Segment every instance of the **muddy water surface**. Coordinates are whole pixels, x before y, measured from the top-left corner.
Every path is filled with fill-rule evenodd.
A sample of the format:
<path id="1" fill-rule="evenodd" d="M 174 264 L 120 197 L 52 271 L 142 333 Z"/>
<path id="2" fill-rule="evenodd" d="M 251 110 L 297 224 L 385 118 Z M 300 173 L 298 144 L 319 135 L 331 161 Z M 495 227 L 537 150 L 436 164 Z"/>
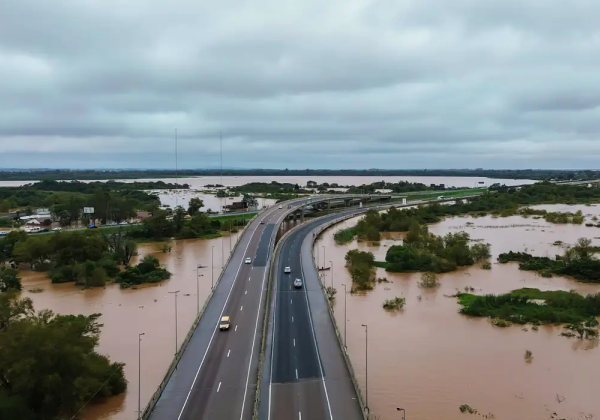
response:
<path id="1" fill-rule="evenodd" d="M 419 274 L 391 274 L 379 269 L 377 275 L 388 279 L 391 283 L 381 283 L 365 294 L 347 295 L 347 334 L 348 350 L 363 391 L 365 387 L 365 332 L 361 324 L 367 324 L 369 329 L 368 356 L 368 390 L 371 412 L 383 420 L 402 418 L 396 407 L 405 408 L 408 418 L 418 420 L 483 418 L 492 413 L 496 419 L 547 420 L 555 413 L 564 419 L 588 419 L 600 417 L 600 401 L 595 394 L 600 385 L 600 352 L 597 341 L 583 341 L 559 337 L 560 327 L 543 326 L 537 332 L 517 326 L 501 329 L 490 325 L 489 320 L 468 318 L 457 313 L 459 306 L 455 298 L 444 297 L 468 286 L 474 287 L 477 293 L 501 293 L 524 287 L 534 287 L 545 290 L 576 290 L 581 293 L 599 293 L 600 285 L 579 283 L 563 277 L 547 279 L 530 272 L 520 271 L 517 264 L 493 264 L 491 271 L 473 267 L 438 276 L 442 285 L 433 291 L 418 288 Z M 526 251 L 536 255 L 554 255 L 563 251 L 560 247 L 552 245 L 557 240 L 572 244 L 580 237 L 600 237 L 600 229 L 581 226 L 550 224 L 541 219 L 515 217 L 503 218 L 464 218 L 448 219 L 429 228 L 433 233 L 442 234 L 464 230 L 470 233 L 472 239 L 481 239 L 492 244 L 493 263 L 499 253 L 509 251 Z M 315 252 L 323 262 L 323 245 L 327 259 L 334 261 L 333 280 L 338 292 L 335 307 L 336 318 L 342 334 L 344 330 L 344 296 L 342 283 L 350 285 L 350 279 L 344 266 L 344 256 L 348 249 L 357 248 L 373 252 L 382 261 L 389 246 L 401 243 L 402 234 L 391 234 L 377 246 L 356 242 L 343 246 L 335 245 L 332 237 L 339 226 L 326 231 L 316 245 Z M 406 297 L 406 308 L 397 312 L 387 312 L 382 309 L 382 302 L 397 296 Z M 600 215 L 600 207 L 572 206 L 544 206 L 549 211 L 575 211 L 580 208 L 584 214 Z M 462 414 L 458 408 L 465 403 L 478 410 L 481 415 Z M 525 350 L 533 351 L 533 362 L 527 363 L 524 359 Z M 325 283 L 330 285 L 332 272 L 325 272 Z M 353 226 L 355 219 L 340 226 Z M 600 245 L 600 239 L 593 239 L 594 245 Z"/>
<path id="2" fill-rule="evenodd" d="M 171 253 L 163 253 L 159 250 L 162 244 L 144 244 L 139 246 L 139 259 L 152 252 L 173 275 L 171 279 L 157 285 L 151 285 L 137 289 L 120 289 L 118 285 L 108 285 L 104 288 L 84 290 L 71 284 L 52 284 L 43 273 L 22 272 L 24 295 L 32 298 L 36 309 L 47 308 L 61 314 L 83 314 L 102 313 L 100 320 L 103 324 L 98 352 L 108 355 L 112 360 L 126 363 L 125 372 L 130 386 L 125 395 L 110 399 L 107 403 L 88 407 L 81 418 L 88 420 L 127 420 L 136 418 L 138 395 L 138 333 L 144 333 L 141 344 L 141 404 L 143 409 L 161 381 L 175 353 L 175 295 L 167 293 L 179 290 L 177 301 L 177 339 L 180 345 L 189 330 L 196 315 L 198 302 L 201 309 L 211 289 L 211 258 L 214 258 L 213 273 L 215 282 L 220 274 L 222 260 L 228 258 L 230 246 L 230 236 L 211 240 L 180 240 L 172 242 L 173 247 Z M 44 288 L 42 293 L 29 293 L 32 288 Z M 231 247 L 235 244 L 238 235 L 232 235 Z M 197 265 L 206 266 L 197 270 Z M 197 284 L 197 273 L 201 275 Z"/>

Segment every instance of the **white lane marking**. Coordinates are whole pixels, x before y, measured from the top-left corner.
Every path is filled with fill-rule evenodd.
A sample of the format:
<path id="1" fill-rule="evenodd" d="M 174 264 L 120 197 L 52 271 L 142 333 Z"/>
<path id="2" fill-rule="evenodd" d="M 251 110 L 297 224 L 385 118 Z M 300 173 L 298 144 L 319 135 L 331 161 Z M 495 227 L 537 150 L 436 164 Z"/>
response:
<path id="1" fill-rule="evenodd" d="M 327 389 L 324 378 L 323 368 L 321 362 L 318 349 L 312 316 L 310 312 L 310 307 L 308 299 L 308 295 L 305 288 L 304 293 L 307 305 L 307 310 L 311 328 L 313 335 L 313 340 L 314 344 L 321 375 L 323 387 L 324 389 L 328 407 L 330 420 L 333 420 L 333 416 L 329 399 Z M 302 275 L 302 278 L 306 279 L 303 269 L 302 258 L 302 250 L 300 250 L 300 267 Z"/>
<path id="2" fill-rule="evenodd" d="M 205 352 L 203 356 L 191 386 L 184 401 L 182 408 L 176 420 L 180 420 L 182 416 L 190 396 L 198 377 L 204 361 L 206 357 L 211 345 L 218 327 L 218 323 L 217 323 L 214 330 Z M 227 303 L 234 287 L 241 268 L 244 264 L 243 259 L 242 259 L 239 266 L 224 304 L 219 319 L 222 317 Z M 251 235 L 247 245 L 242 255 L 246 255 L 248 249 L 257 230 L 254 230 Z M 237 331 L 237 324 L 236 329 Z"/>
<path id="3" fill-rule="evenodd" d="M 290 298 L 290 303 L 293 304 L 292 298 L 291 300 Z"/>
<path id="4" fill-rule="evenodd" d="M 241 306 L 240 311 L 244 310 L 243 309 L 243 306 Z"/>
<path id="5" fill-rule="evenodd" d="M 249 278 L 248 281 L 251 281 L 251 278 Z"/>
<path id="6" fill-rule="evenodd" d="M 295 369 L 296 377 L 297 380 L 298 378 L 298 371 L 299 370 Z"/>
<path id="7" fill-rule="evenodd" d="M 299 412 L 299 420 L 303 419 L 302 418 L 301 412 Z"/>
<path id="8" fill-rule="evenodd" d="M 236 324 L 234 331 L 237 331 L 237 327 L 238 327 Z"/>
<path id="9" fill-rule="evenodd" d="M 219 392 L 221 386 L 221 382 L 220 381 L 218 387 L 217 392 Z"/>
<path id="10" fill-rule="evenodd" d="M 247 294 L 247 290 L 246 289 L 245 294 Z"/>
<path id="11" fill-rule="evenodd" d="M 292 315 L 292 322 L 294 322 L 294 317 Z"/>
<path id="12" fill-rule="evenodd" d="M 230 353 L 231 350 L 228 350 L 227 356 L 229 359 Z"/>
<path id="13" fill-rule="evenodd" d="M 270 271 L 265 268 L 264 271 L 260 297 L 255 326 L 255 330 L 252 345 L 252 349 L 249 362 L 248 369 L 246 384 L 244 394 L 243 402 L 240 416 L 240 420 L 243 418 L 245 404 L 249 381 L 253 355 L 258 327 L 261 306 L 264 287 L 265 282 L 267 277 L 267 271 Z M 271 385 L 269 388 L 269 404 L 268 417 L 270 420 L 271 389 Z M 266 268 L 268 267 L 272 256 L 272 254 L 267 260 Z M 279 223 L 281 219 L 276 222 Z M 271 374 L 272 376 L 272 369 Z"/>
<path id="14" fill-rule="evenodd" d="M 294 338 L 293 341 L 293 345 L 295 348 L 296 343 Z"/>

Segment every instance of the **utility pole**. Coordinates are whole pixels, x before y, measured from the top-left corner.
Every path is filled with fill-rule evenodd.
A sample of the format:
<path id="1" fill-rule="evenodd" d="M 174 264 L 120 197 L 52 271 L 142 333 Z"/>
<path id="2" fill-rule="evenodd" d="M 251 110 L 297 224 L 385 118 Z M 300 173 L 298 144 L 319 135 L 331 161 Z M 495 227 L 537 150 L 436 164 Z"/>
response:
<path id="1" fill-rule="evenodd" d="M 146 333 L 139 333 L 138 336 L 138 419 L 141 419 L 141 343 L 142 339 L 140 338 Z"/>
<path id="2" fill-rule="evenodd" d="M 177 325 L 177 298 L 179 291 L 180 290 L 178 290 L 173 292 L 169 292 L 167 293 L 174 294 L 175 300 L 175 357 L 177 357 L 178 349 L 178 344 Z"/>

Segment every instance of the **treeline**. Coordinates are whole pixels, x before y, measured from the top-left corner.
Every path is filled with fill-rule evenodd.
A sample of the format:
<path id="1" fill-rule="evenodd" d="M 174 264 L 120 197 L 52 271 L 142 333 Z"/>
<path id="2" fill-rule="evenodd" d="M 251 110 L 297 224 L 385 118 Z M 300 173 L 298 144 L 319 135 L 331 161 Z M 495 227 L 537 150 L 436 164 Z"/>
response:
<path id="1" fill-rule="evenodd" d="M 59 221 L 62 226 L 68 226 L 89 216 L 82 213 L 84 207 L 94 207 L 93 219 L 100 219 L 104 224 L 108 221 L 118 222 L 135 217 L 138 210 L 152 211 L 160 207 L 160 199 L 155 195 L 141 190 L 153 189 L 188 188 L 187 184 L 181 185 L 169 184 L 162 182 L 127 183 L 110 181 L 106 183 L 96 182 L 92 183 L 43 181 L 38 183 L 17 187 L 0 187 L 0 213 L 7 213 L 11 210 L 20 209 L 20 216 L 32 214 L 35 208 L 41 207 L 49 209 L 55 219 Z"/>
<path id="2" fill-rule="evenodd" d="M 600 316 L 600 294 L 583 296 L 573 291 L 541 291 L 537 289 L 523 288 L 506 294 L 478 296 L 459 292 L 457 296 L 462 307 L 460 312 L 466 315 L 478 317 L 487 317 L 495 319 L 494 325 L 501 326 L 508 326 L 513 323 L 520 324 L 532 323 L 535 329 L 539 324 L 550 324 L 567 323 L 566 329 L 577 332 L 580 338 L 596 338 L 598 334 L 598 322 L 595 317 Z M 563 333 L 562 335 L 570 336 L 574 333 Z"/>
<path id="3" fill-rule="evenodd" d="M 571 276 L 580 281 L 596 283 L 600 283 L 600 260 L 594 255 L 597 248 L 591 245 L 591 240 L 587 238 L 580 238 L 574 246 L 566 248 L 563 255 L 556 255 L 554 259 L 547 257 L 537 257 L 527 253 L 521 252 L 511 252 L 499 254 L 498 260 L 500 263 L 519 262 L 519 269 L 538 272 L 542 277 L 550 277 L 557 275 Z"/>
<path id="4" fill-rule="evenodd" d="M 370 169 L 366 170 L 354 169 L 347 170 L 323 169 L 225 169 L 159 170 L 70 170 L 59 169 L 55 170 L 8 170 L 0 171 L 0 180 L 104 180 L 109 179 L 168 178 L 202 176 L 331 176 L 419 176 L 423 177 L 432 176 L 457 177 L 483 177 L 503 179 L 562 180 L 589 179 L 594 179 L 599 176 L 597 171 L 587 170 L 556 170 L 536 169 L 514 170 L 505 169 L 501 170 L 483 169 L 396 169 L 392 170 L 380 169 Z"/>
<path id="5" fill-rule="evenodd" d="M 574 213 L 570 212 L 549 212 L 545 210 L 539 209 L 533 209 L 526 207 L 518 210 L 519 214 L 525 217 L 531 216 L 531 215 L 543 217 L 546 221 L 550 223 L 565 224 L 582 224 L 586 220 L 583 214 L 580 209 Z"/>
<path id="6" fill-rule="evenodd" d="M 559 185 L 548 183 L 538 183 L 517 189 L 500 186 L 491 187 L 490 192 L 466 200 L 458 199 L 451 205 L 434 203 L 411 208 L 400 209 L 393 207 L 385 212 L 381 212 L 374 210 L 368 210 L 365 215 L 352 230 L 337 236 L 341 243 L 350 241 L 349 236 L 352 232 L 361 240 L 380 241 L 380 232 L 406 232 L 412 224 L 422 224 L 437 223 L 447 216 L 456 216 L 466 214 L 471 214 L 477 216 L 484 216 L 490 214 L 505 217 L 522 213 L 526 215 L 537 214 L 547 216 L 547 220 L 556 223 L 579 223 L 583 215 L 579 212 L 574 213 L 546 212 L 542 210 L 522 209 L 521 206 L 556 203 L 567 204 L 586 204 L 600 202 L 600 188 L 591 188 L 576 186 Z"/>
<path id="7" fill-rule="evenodd" d="M 11 284 L 3 288 L 22 289 L 16 268 L 25 264 L 30 270 L 46 272 L 53 283 L 63 283 L 70 282 L 86 287 L 104 286 L 107 281 L 113 280 L 125 287 L 144 283 L 161 281 L 170 278 L 170 273 L 161 267 L 156 258 L 152 255 L 145 257 L 136 267 L 130 267 L 130 261 L 137 253 L 137 244 L 132 240 L 127 238 L 119 232 L 87 231 L 61 232 L 50 235 L 28 235 L 21 231 L 13 231 L 0 240 L 0 265 L 6 263 L 11 265 L 0 270 L 0 291 L 3 284 Z"/>
<path id="8" fill-rule="evenodd" d="M 0 418 L 26 420 L 60 420 L 72 418 L 88 401 L 97 402 L 126 391 L 127 385 L 122 363 L 115 363 L 96 351 L 102 325 L 98 321 L 100 314 L 84 315 L 58 315 L 48 310 L 34 311 L 32 302 L 29 298 L 19 299 L 14 292 L 5 292 L 0 295 Z"/>

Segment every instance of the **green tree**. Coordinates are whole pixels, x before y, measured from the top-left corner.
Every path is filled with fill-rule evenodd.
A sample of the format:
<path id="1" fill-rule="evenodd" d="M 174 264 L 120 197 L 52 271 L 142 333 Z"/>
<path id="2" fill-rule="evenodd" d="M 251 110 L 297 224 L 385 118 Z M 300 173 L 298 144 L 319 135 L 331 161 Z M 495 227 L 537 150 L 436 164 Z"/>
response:
<path id="1" fill-rule="evenodd" d="M 9 200 L 8 199 L 6 200 L 2 200 L 4 201 L 0 202 L 0 213 L 7 213 L 9 212 L 11 208 L 11 204 Z"/>
<path id="2" fill-rule="evenodd" d="M 176 232 L 180 232 L 184 225 L 186 218 L 187 213 L 183 207 L 179 206 L 178 206 L 174 209 L 173 214 L 173 223 L 175 231 Z"/>
<path id="3" fill-rule="evenodd" d="M 99 314 L 87 316 L 77 315 L 60 316 L 45 309 L 35 314 L 31 306 L 31 300 L 18 300 L 15 295 L 8 296 L 4 294 L 0 296 L 0 382 L 0 419 L 51 420 L 69 418 L 74 414 L 90 399 L 99 401 L 110 396 L 123 393 L 127 387 L 122 364 L 110 362 L 108 358 L 96 352 L 101 326 L 98 322 Z"/>
<path id="4" fill-rule="evenodd" d="M 18 291 L 22 290 L 21 279 L 20 279 L 18 270 L 8 267 L 4 266 L 0 266 L 0 292 L 6 292 L 10 290 Z"/>
<path id="5" fill-rule="evenodd" d="M 188 214 L 193 217 L 194 216 L 198 213 L 199 213 L 201 208 L 205 206 L 204 205 L 203 201 L 199 198 L 195 197 L 190 199 L 188 210 Z"/>

